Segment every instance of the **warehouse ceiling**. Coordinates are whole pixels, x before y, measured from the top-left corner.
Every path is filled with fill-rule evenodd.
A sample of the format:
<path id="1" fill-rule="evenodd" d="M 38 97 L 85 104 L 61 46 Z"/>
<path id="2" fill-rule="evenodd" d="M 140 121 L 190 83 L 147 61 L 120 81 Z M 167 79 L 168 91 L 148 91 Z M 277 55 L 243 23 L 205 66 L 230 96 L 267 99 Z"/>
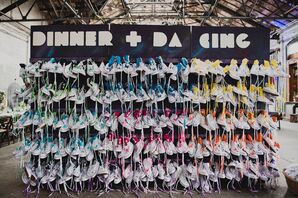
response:
<path id="1" fill-rule="evenodd" d="M 273 31 L 277 30 L 286 26 L 290 23 L 298 19 L 298 0 L 204 0 L 46 0 L 31 1 L 37 4 L 41 12 L 44 12 L 46 19 L 31 19 L 24 17 L 21 19 L 13 19 L 19 21 L 29 20 L 33 21 L 44 20 L 57 24 L 61 23 L 80 24 L 102 24 L 106 23 L 127 24 L 164 24 L 173 25 L 178 24 L 187 25 L 210 26 L 257 27 L 269 28 Z M 13 9 L 27 0 L 17 0 L 12 3 L 17 6 L 10 7 Z M 0 16 L 8 10 L 1 9 Z"/>

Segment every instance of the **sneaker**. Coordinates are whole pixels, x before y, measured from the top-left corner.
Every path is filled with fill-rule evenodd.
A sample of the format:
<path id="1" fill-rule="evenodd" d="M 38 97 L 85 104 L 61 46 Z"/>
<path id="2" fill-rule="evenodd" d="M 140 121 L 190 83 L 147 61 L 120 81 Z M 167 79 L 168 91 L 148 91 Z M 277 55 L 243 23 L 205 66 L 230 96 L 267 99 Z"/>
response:
<path id="1" fill-rule="evenodd" d="M 255 117 L 254 116 L 253 112 L 248 112 L 247 116 L 248 114 L 248 119 L 247 121 L 252 129 L 257 130 L 261 129 L 260 128 L 260 126 L 257 121 Z"/>
<path id="2" fill-rule="evenodd" d="M 62 67 L 61 63 L 57 63 L 53 64 L 51 68 L 49 68 L 48 72 L 51 73 L 57 73 L 62 74 L 64 70 L 63 65 Z"/>
<path id="3" fill-rule="evenodd" d="M 211 173 L 210 164 L 208 163 L 201 163 L 199 167 L 199 171 L 198 169 L 199 174 L 205 176 L 209 177 L 210 173 Z"/>
<path id="4" fill-rule="evenodd" d="M 73 63 L 72 62 L 68 64 L 64 67 L 63 74 L 67 79 L 70 78 L 77 78 L 77 77 L 72 71 L 72 65 Z"/>
<path id="5" fill-rule="evenodd" d="M 273 102 L 268 99 L 264 94 L 263 89 L 262 87 L 257 87 L 257 93 L 258 93 L 257 97 L 257 101 L 260 102 L 268 104 L 273 104 Z"/>
<path id="6" fill-rule="evenodd" d="M 147 66 L 149 69 L 150 70 L 146 73 L 145 71 L 145 75 L 149 75 L 149 74 L 153 75 L 157 75 L 159 71 L 158 71 L 156 63 L 154 59 L 153 58 L 149 58 L 147 62 Z"/>
<path id="7" fill-rule="evenodd" d="M 268 82 L 265 84 L 265 88 L 264 86 L 263 91 L 274 96 L 279 96 L 279 93 L 278 93 L 274 84 L 270 82 Z"/>
<path id="8" fill-rule="evenodd" d="M 165 148 L 162 141 L 161 140 L 159 135 L 157 139 L 156 153 L 159 154 L 164 154 L 165 152 Z"/>
<path id="9" fill-rule="evenodd" d="M 220 136 L 216 136 L 213 148 L 213 153 L 218 156 L 223 156 L 224 154 L 224 152 L 221 146 L 221 140 Z"/>
<path id="10" fill-rule="evenodd" d="M 250 85 L 248 96 L 248 97 L 254 104 L 257 100 L 257 87 L 254 85 Z"/>
<path id="11" fill-rule="evenodd" d="M 141 102 L 149 100 L 150 98 L 147 94 L 145 90 L 143 88 L 141 84 L 140 83 L 136 91 L 136 95 L 138 99 L 137 98 L 136 102 Z"/>
<path id="12" fill-rule="evenodd" d="M 140 155 L 144 147 L 144 142 L 142 138 L 139 140 L 138 140 L 134 146 L 133 159 L 135 162 L 140 162 Z"/>
<path id="13" fill-rule="evenodd" d="M 96 75 L 94 74 L 99 74 L 100 72 L 99 66 L 91 59 L 87 59 L 87 75 L 92 76 Z"/>
<path id="14" fill-rule="evenodd" d="M 226 87 L 224 87 L 225 97 L 226 101 L 229 102 L 234 106 L 238 105 L 237 104 L 237 99 L 234 94 L 233 90 L 233 86 L 229 85 Z"/>
<path id="15" fill-rule="evenodd" d="M 52 99 L 54 102 L 59 102 L 63 99 L 66 98 L 67 94 L 67 90 L 65 89 L 63 90 L 59 90 L 55 92 L 54 90 L 53 93 L 54 91 Z"/>
<path id="16" fill-rule="evenodd" d="M 166 133 L 164 140 L 165 138 L 164 145 L 166 154 L 171 156 L 172 155 L 178 152 L 177 151 L 177 150 L 172 140 L 170 140 L 172 139 L 168 137 Z"/>
<path id="17" fill-rule="evenodd" d="M 86 76 L 85 67 L 86 69 L 86 61 L 84 60 L 80 62 L 79 63 L 74 65 L 72 71 L 73 73 L 77 75 L 80 74 L 84 76 Z"/>
<path id="18" fill-rule="evenodd" d="M 282 67 L 279 65 L 278 65 L 277 61 L 273 59 L 272 61 L 271 59 L 271 64 L 274 71 L 275 76 L 286 78 L 289 78 L 290 76 L 290 75 L 283 71 Z"/>
<path id="19" fill-rule="evenodd" d="M 236 156 L 240 156 L 240 150 L 237 140 L 233 140 L 235 141 L 232 141 L 231 148 L 231 153 Z"/>
<path id="20" fill-rule="evenodd" d="M 238 73 L 240 77 L 249 77 L 250 75 L 250 71 L 247 64 L 248 63 L 248 59 L 244 58 L 246 59 L 243 59 L 241 64 L 238 69 Z"/>
<path id="21" fill-rule="evenodd" d="M 257 60 L 255 60 L 252 66 L 250 71 L 251 75 L 262 76 L 266 75 L 265 74 L 263 70 L 261 70 L 261 68 L 259 64 L 259 61 Z"/>
<path id="22" fill-rule="evenodd" d="M 230 159 L 230 150 L 227 138 L 227 136 L 225 135 L 222 136 L 221 146 L 223 153 L 223 154 L 226 158 Z"/>
<path id="23" fill-rule="evenodd" d="M 210 113 L 206 116 L 208 117 L 206 117 L 209 128 L 214 131 L 214 130 L 218 129 L 218 126 L 216 120 L 216 112 L 212 112 L 212 114 Z"/>
<path id="24" fill-rule="evenodd" d="M 179 95 L 178 93 L 173 87 L 169 86 L 167 90 L 168 99 L 170 103 L 173 103 L 178 101 L 179 99 Z"/>
<path id="25" fill-rule="evenodd" d="M 217 123 L 222 126 L 224 127 L 228 127 L 227 126 L 226 114 L 224 113 L 220 113 L 218 117 L 217 118 Z"/>
<path id="26" fill-rule="evenodd" d="M 237 60 L 233 59 L 232 59 L 229 66 L 225 66 L 228 67 L 228 72 L 227 72 L 231 78 L 233 78 L 235 80 L 240 80 L 240 78 L 238 74 L 238 69 Z"/>
<path id="27" fill-rule="evenodd" d="M 158 64 L 157 67 L 159 71 L 158 76 L 158 78 L 163 78 L 165 77 L 165 73 L 168 71 L 168 67 L 166 65 L 163 61 L 162 57 L 160 56 L 159 55 L 156 59 Z"/>
<path id="28" fill-rule="evenodd" d="M 248 124 L 247 119 L 243 112 L 244 111 L 240 109 L 240 111 L 238 115 L 238 120 L 240 124 L 238 127 L 238 128 L 243 129 L 249 130 L 250 129 L 250 125 Z"/>
<path id="29" fill-rule="evenodd" d="M 264 139 L 264 140 L 268 145 L 271 150 L 275 153 L 277 153 L 280 147 L 280 144 L 273 140 L 272 135 L 271 133 L 267 133 L 269 134 L 265 135 L 263 139 Z"/>
<path id="30" fill-rule="evenodd" d="M 207 123 L 207 121 L 206 117 L 201 114 L 200 117 L 200 126 L 204 128 L 205 130 L 210 131 L 211 130 Z"/>
<path id="31" fill-rule="evenodd" d="M 194 141 L 194 137 L 193 139 L 192 137 L 188 144 L 188 153 L 190 157 L 194 157 L 196 152 L 196 145 Z"/>
<path id="32" fill-rule="evenodd" d="M 261 112 L 257 117 L 257 121 L 260 125 L 260 126 L 264 127 L 268 129 L 271 129 L 269 122 L 269 118 L 268 118 L 269 116 L 267 112 L 265 111 Z"/>
<path id="33" fill-rule="evenodd" d="M 177 152 L 180 153 L 187 153 L 188 151 L 188 146 L 185 140 L 185 138 L 180 138 L 178 142 L 177 143 Z"/>
<path id="34" fill-rule="evenodd" d="M 208 74 L 208 68 L 206 67 L 206 63 L 202 61 L 199 59 L 193 58 L 191 61 L 190 73 L 197 73 L 199 75 L 204 76 Z"/>
<path id="35" fill-rule="evenodd" d="M 266 76 L 267 75 L 269 77 L 274 77 L 275 72 L 274 71 L 274 70 L 270 65 L 269 61 L 265 60 L 264 61 L 263 70 Z"/>
<path id="36" fill-rule="evenodd" d="M 176 76 L 177 76 L 178 71 L 176 66 L 172 63 L 170 63 L 167 69 L 167 73 L 170 74 L 170 79 L 175 80 L 177 80 Z"/>
<path id="37" fill-rule="evenodd" d="M 181 77 L 183 82 L 186 83 L 188 82 L 188 76 L 190 71 L 189 69 L 188 60 L 185 58 L 181 58 L 181 64 L 180 62 L 181 66 L 181 72 L 180 70 L 181 74 Z"/>
<path id="38" fill-rule="evenodd" d="M 198 159 L 203 159 L 203 153 L 202 144 L 203 142 L 201 137 L 198 137 L 196 148 L 195 157 Z"/>

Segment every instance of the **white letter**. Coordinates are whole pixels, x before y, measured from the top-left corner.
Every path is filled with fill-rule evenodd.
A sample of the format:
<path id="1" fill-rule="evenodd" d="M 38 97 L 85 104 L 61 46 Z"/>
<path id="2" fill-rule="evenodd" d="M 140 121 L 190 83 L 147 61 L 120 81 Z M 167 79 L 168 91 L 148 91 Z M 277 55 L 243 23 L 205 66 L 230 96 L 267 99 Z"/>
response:
<path id="1" fill-rule="evenodd" d="M 86 46 L 96 46 L 96 32 L 94 31 L 86 31 L 86 38 L 85 36 L 86 40 Z"/>
<path id="2" fill-rule="evenodd" d="M 113 46 L 113 44 L 111 42 L 113 37 L 111 33 L 112 32 L 106 31 L 99 31 L 98 34 L 98 45 L 101 46 Z"/>
<path id="3" fill-rule="evenodd" d="M 54 44 L 54 34 L 51 30 L 51 32 L 47 32 L 47 46 L 53 46 Z"/>
<path id="4" fill-rule="evenodd" d="M 156 47 L 161 47 L 165 45 L 167 41 L 167 37 L 166 34 L 165 34 L 161 32 L 154 32 L 153 35 L 153 46 Z"/>
<path id="5" fill-rule="evenodd" d="M 83 46 L 84 44 L 84 32 L 82 31 L 75 32 L 77 31 L 72 31 L 68 34 L 70 35 L 70 44 L 68 45 L 73 46 Z"/>
<path id="6" fill-rule="evenodd" d="M 55 32 L 55 46 L 68 46 L 68 40 L 69 32 L 63 31 L 65 32 Z"/>
<path id="7" fill-rule="evenodd" d="M 43 32 L 39 32 L 40 31 L 36 32 L 33 32 L 33 36 L 32 34 L 33 38 L 32 45 L 35 46 L 41 46 L 45 43 L 46 39 L 46 37 L 44 33 Z"/>
<path id="8" fill-rule="evenodd" d="M 220 36 L 220 48 L 233 48 L 235 47 L 234 42 L 234 34 L 227 34 L 221 33 Z"/>
<path id="9" fill-rule="evenodd" d="M 245 41 L 245 39 L 249 36 L 245 33 L 242 33 L 238 35 L 236 39 L 236 44 L 241 48 L 246 48 L 250 45 L 250 41 Z"/>
<path id="10" fill-rule="evenodd" d="M 213 33 L 212 36 L 212 48 L 217 48 L 219 47 L 218 43 L 219 44 L 218 38 L 218 34 L 217 33 Z"/>
<path id="11" fill-rule="evenodd" d="M 204 48 L 209 48 L 210 47 L 209 40 L 209 34 L 207 33 L 205 33 L 201 35 L 199 41 L 200 45 Z"/>
<path id="12" fill-rule="evenodd" d="M 182 47 L 182 45 L 176 33 L 177 32 L 175 32 L 169 44 L 169 47 Z"/>

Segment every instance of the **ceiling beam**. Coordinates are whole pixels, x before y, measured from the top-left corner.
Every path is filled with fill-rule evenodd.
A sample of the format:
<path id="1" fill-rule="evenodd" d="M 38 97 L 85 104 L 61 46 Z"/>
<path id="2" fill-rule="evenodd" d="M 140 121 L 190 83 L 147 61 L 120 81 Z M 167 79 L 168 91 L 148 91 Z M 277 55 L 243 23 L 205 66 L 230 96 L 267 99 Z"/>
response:
<path id="1" fill-rule="evenodd" d="M 205 19 L 203 18 L 209 19 L 213 19 L 238 20 L 242 20 L 246 21 L 247 20 L 251 21 L 252 19 L 257 20 L 285 20 L 285 18 L 280 17 L 256 17 L 236 16 L 223 17 L 219 16 L 209 16 L 211 17 L 203 16 L 186 16 L 185 19 Z M 76 17 L 66 17 L 62 18 L 49 19 L 43 18 L 17 19 L 1 20 L 0 18 L 0 23 L 3 22 L 21 22 L 40 21 L 61 21 L 78 20 L 78 18 Z M 122 13 L 114 17 L 104 17 L 101 19 L 109 20 L 105 22 L 108 23 L 110 19 L 111 20 L 119 19 L 123 19 L 123 15 L 126 13 Z M 158 15 L 153 17 L 162 19 L 167 18 L 171 18 L 170 16 L 166 15 Z M 91 17 L 81 17 L 82 20 L 98 20 L 97 18 Z M 296 17 L 286 18 L 288 20 L 298 20 L 298 16 Z M 132 16 L 132 19 L 137 19 L 143 17 L 141 16 Z M 148 18 L 148 16 L 143 16 L 144 18 Z M 175 16 L 173 19 L 177 18 Z"/>
<path id="2" fill-rule="evenodd" d="M 63 2 L 73 13 L 73 15 L 74 13 L 77 18 L 78 19 L 79 19 L 82 24 L 87 24 L 85 20 L 83 20 L 81 16 L 78 14 L 76 10 L 74 10 L 74 8 L 66 1 L 68 0 L 63 0 Z"/>
<path id="3" fill-rule="evenodd" d="M 215 8 L 218 4 L 218 0 L 215 0 L 214 4 L 211 4 L 208 11 L 207 15 L 209 18 L 212 14 Z M 200 25 L 202 26 L 204 23 L 206 19 L 207 18 L 204 18 L 201 23 Z"/>
<path id="4" fill-rule="evenodd" d="M 233 16 L 243 17 L 243 19 L 241 19 L 252 25 L 256 27 L 267 28 L 267 27 L 259 23 L 254 21 L 253 18 L 254 17 L 246 17 L 231 9 L 220 3 L 217 6 L 217 8 L 222 10 L 232 15 Z"/>
<path id="5" fill-rule="evenodd" d="M 29 0 L 19 0 L 15 2 L 6 7 L 1 10 L 0 11 L 0 17 L 10 11 L 19 6 L 28 1 Z"/>

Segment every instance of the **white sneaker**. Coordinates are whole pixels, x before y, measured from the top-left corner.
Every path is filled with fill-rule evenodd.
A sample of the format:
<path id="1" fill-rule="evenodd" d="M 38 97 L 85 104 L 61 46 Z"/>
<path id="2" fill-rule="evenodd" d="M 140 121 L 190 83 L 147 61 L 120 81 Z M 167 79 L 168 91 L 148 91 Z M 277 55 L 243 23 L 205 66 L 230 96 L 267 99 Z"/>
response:
<path id="1" fill-rule="evenodd" d="M 199 59 L 193 58 L 191 61 L 190 73 L 197 73 L 199 75 L 204 76 L 208 74 L 208 71 L 207 64 Z"/>
<path id="2" fill-rule="evenodd" d="M 234 59 L 232 59 L 230 65 L 228 67 L 228 72 L 229 76 L 235 80 L 240 80 L 240 78 L 238 74 L 238 68 L 237 61 Z"/>
<path id="3" fill-rule="evenodd" d="M 238 69 L 238 73 L 240 77 L 249 77 L 250 75 L 250 71 L 247 65 L 248 61 L 248 59 L 244 58 L 246 59 L 243 59 L 241 64 Z"/>
<path id="4" fill-rule="evenodd" d="M 200 175 L 206 176 L 209 177 L 210 171 L 211 173 L 210 164 L 208 163 L 204 163 L 204 162 L 200 164 L 199 169 L 198 171 Z"/>
<path id="5" fill-rule="evenodd" d="M 214 131 L 214 130 L 218 129 L 218 126 L 216 120 L 216 116 L 213 116 L 213 112 L 212 114 L 209 113 L 206 118 L 207 120 L 208 125 L 210 129 Z M 216 113 L 215 111 L 214 114 Z"/>

